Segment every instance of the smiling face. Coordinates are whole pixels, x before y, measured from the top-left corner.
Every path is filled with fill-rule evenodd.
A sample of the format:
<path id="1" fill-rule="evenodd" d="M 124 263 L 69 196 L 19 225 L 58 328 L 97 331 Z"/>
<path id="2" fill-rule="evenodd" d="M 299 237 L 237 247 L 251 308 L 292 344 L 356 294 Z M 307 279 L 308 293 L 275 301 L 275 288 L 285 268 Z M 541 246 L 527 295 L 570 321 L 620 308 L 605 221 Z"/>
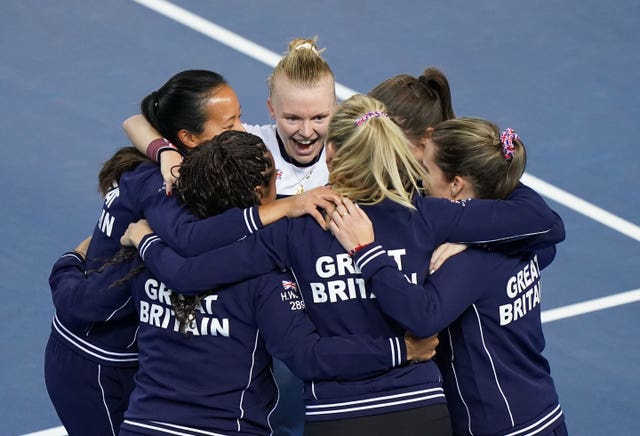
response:
<path id="1" fill-rule="evenodd" d="M 311 87 L 301 87 L 284 76 L 277 77 L 274 81 L 271 99 L 267 102 L 270 113 L 276 123 L 278 134 L 282 140 L 286 151 L 289 156 L 299 163 L 306 164 L 314 160 L 322 150 L 327 135 L 329 120 L 335 108 L 335 86 L 332 77 L 328 75 L 315 86 Z"/>
<path id="2" fill-rule="evenodd" d="M 235 130 L 244 131 L 241 120 L 241 107 L 237 96 L 234 90 L 228 85 L 222 85 L 216 89 L 214 93 L 208 98 L 205 104 L 204 111 L 206 118 L 202 132 L 198 134 L 193 134 L 193 141 L 196 145 L 205 140 L 208 140 L 227 130 Z"/>

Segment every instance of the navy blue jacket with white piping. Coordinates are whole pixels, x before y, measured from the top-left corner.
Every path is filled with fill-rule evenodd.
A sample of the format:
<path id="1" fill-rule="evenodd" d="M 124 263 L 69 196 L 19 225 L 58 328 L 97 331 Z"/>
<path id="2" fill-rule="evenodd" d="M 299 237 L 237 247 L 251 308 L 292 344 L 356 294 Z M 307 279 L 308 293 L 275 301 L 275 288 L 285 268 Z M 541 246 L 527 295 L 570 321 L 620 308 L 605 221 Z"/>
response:
<path id="1" fill-rule="evenodd" d="M 186 255 L 196 254 L 212 246 L 223 246 L 257 230 L 262 227 L 256 207 L 245 209 L 232 209 L 220 215 L 203 220 L 199 220 L 180 205 L 177 199 L 166 196 L 162 177 L 158 166 L 151 163 L 142 163 L 135 169 L 125 173 L 120 178 L 119 183 L 106 194 L 100 216 L 92 235 L 92 240 L 88 249 L 86 270 L 96 270 L 120 249 L 120 238 L 130 222 L 146 218 L 157 232 L 180 252 Z M 73 283 L 61 284 L 54 279 L 50 279 L 53 304 L 56 310 L 52 324 L 52 335 L 72 350 L 97 363 L 112 366 L 137 366 L 136 332 L 138 323 L 132 301 L 125 295 L 121 302 L 113 301 L 113 310 L 106 317 L 96 318 L 91 307 L 94 302 Z"/>
<path id="2" fill-rule="evenodd" d="M 384 255 L 384 248 L 376 241 L 355 255 L 354 259 L 368 285 L 373 289 L 385 313 L 394 318 L 402 317 L 402 326 L 419 335 L 439 333 L 440 344 L 436 358 L 442 373 L 454 432 L 460 435 L 524 435 L 547 434 L 564 421 L 548 363 L 542 354 L 545 343 L 540 317 L 542 290 L 540 271 L 550 263 L 555 254 L 555 248 L 542 250 L 537 254 L 526 253 L 515 257 L 473 248 L 451 258 L 422 285 L 415 285 L 408 282 L 390 257 Z"/>
<path id="3" fill-rule="evenodd" d="M 219 290 L 202 298 L 195 310 L 195 321 L 186 327 L 187 334 L 181 333 L 173 308 L 170 290 L 146 271 L 127 284 L 105 289 L 105 284 L 112 284 L 126 273 L 137 262 L 108 266 L 103 272 L 85 275 L 83 262 L 77 253 L 72 252 L 62 256 L 53 268 L 52 279 L 62 285 L 93 296 L 92 316 L 106 316 L 117 301 L 126 296 L 132 299 L 139 315 L 138 343 L 140 364 L 122 429 L 148 434 L 167 435 L 179 430 L 182 435 L 221 434 L 267 434 L 271 432 L 269 416 L 277 404 L 278 394 L 272 371 L 271 355 L 278 357 L 301 378 L 337 379 L 363 378 L 406 363 L 406 348 L 402 337 L 371 337 L 366 335 L 334 337 L 320 337 L 306 314 L 296 284 L 289 273 L 274 272 Z"/>
<path id="4" fill-rule="evenodd" d="M 389 336 L 401 335 L 405 328 L 381 311 L 377 300 L 348 255 L 330 233 L 323 231 L 311 217 L 282 220 L 237 243 L 190 258 L 179 256 L 156 235 L 149 235 L 140 242 L 139 250 L 148 268 L 172 288 L 180 292 L 193 292 L 223 285 L 268 271 L 275 266 L 283 269 L 289 266 L 296 277 L 309 314 L 321 335 L 362 334 Z M 373 206 L 362 206 L 374 223 L 378 237 L 388 247 L 386 253 L 394 259 L 403 273 L 414 283 L 422 283 L 427 275 L 428 262 L 434 248 L 444 241 L 484 242 L 523 237 L 529 235 L 548 235 L 559 218 L 533 190 L 521 185 L 507 201 L 473 200 L 457 204 L 443 199 L 416 197 L 416 211 L 387 200 Z M 445 402 L 439 371 L 434 361 L 392 369 L 387 373 L 359 381 L 306 382 L 306 420 L 329 420 L 389 412 Z M 549 246 L 560 241 L 549 240 Z"/>

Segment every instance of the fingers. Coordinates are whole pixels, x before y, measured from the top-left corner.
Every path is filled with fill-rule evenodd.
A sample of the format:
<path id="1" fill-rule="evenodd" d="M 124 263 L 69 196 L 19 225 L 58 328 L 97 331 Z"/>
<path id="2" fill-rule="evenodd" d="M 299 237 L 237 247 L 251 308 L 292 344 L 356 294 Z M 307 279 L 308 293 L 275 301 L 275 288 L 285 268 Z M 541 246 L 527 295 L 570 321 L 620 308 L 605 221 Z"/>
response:
<path id="1" fill-rule="evenodd" d="M 327 230 L 327 224 L 324 217 L 322 213 L 321 213 L 316 209 L 315 208 L 311 210 L 310 209 L 309 213 L 318 223 L 323 229 Z"/>
<path id="2" fill-rule="evenodd" d="M 429 274 L 432 274 L 442 266 L 446 260 L 455 255 L 467 249 L 467 245 L 463 244 L 451 243 L 444 243 L 436 248 L 433 253 L 430 261 L 429 268 Z"/>

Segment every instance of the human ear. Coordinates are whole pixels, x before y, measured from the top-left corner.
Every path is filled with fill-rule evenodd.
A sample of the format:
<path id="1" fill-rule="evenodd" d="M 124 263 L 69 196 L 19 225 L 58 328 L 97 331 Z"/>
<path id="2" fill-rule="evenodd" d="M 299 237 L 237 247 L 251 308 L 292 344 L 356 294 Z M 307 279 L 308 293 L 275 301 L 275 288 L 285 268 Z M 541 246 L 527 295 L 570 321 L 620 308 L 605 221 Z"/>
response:
<path id="1" fill-rule="evenodd" d="M 465 180 L 461 177 L 456 175 L 450 184 L 450 189 L 451 197 L 453 200 L 457 200 L 457 197 L 463 192 L 465 185 Z"/>
<path id="2" fill-rule="evenodd" d="M 275 114 L 271 98 L 268 98 L 267 101 L 267 107 L 269 111 L 271 117 L 275 120 Z"/>
<path id="3" fill-rule="evenodd" d="M 425 135 L 423 137 L 426 139 L 430 139 L 434 130 L 434 128 L 432 127 L 427 127 L 425 130 Z"/>
<path id="4" fill-rule="evenodd" d="M 179 130 L 177 135 L 181 142 L 186 146 L 190 148 L 194 148 L 199 145 L 200 142 L 196 135 L 190 131 L 185 129 Z"/>

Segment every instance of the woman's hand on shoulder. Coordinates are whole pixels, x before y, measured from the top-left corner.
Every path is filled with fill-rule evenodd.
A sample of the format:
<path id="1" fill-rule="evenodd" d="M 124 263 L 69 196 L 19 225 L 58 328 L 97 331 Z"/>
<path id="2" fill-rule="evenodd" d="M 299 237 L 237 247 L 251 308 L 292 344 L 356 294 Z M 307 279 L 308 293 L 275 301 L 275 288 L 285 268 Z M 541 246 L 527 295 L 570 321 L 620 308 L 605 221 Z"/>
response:
<path id="1" fill-rule="evenodd" d="M 432 274 L 443 265 L 445 261 L 451 257 L 464 251 L 469 247 L 465 244 L 455 243 L 444 243 L 437 247 L 434 251 L 431 257 L 429 268 L 429 274 Z"/>
<path id="2" fill-rule="evenodd" d="M 124 246 L 134 246 L 137 248 L 142 239 L 149 234 L 153 233 L 153 231 L 146 220 L 143 219 L 136 222 L 130 223 L 125 232 L 120 239 L 120 243 Z"/>
<path id="3" fill-rule="evenodd" d="M 372 223 L 366 214 L 362 209 L 347 198 L 343 198 L 343 204 L 336 207 L 331 215 L 330 229 L 336 238 L 341 244 L 347 252 L 352 252 L 356 247 L 367 245 L 374 241 L 375 237 Z"/>

